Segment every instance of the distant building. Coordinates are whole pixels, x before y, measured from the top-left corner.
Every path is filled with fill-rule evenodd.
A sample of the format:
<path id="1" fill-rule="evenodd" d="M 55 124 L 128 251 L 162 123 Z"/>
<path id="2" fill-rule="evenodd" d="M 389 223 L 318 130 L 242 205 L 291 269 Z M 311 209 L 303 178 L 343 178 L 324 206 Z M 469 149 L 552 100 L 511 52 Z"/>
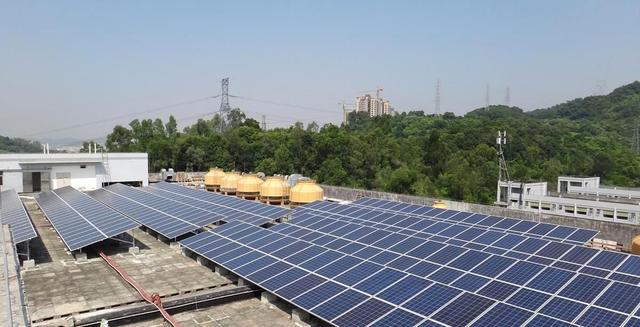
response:
<path id="1" fill-rule="evenodd" d="M 385 115 L 392 115 L 394 110 L 389 101 L 381 98 L 374 98 L 367 94 L 365 95 L 356 97 L 356 112 L 368 112 L 370 117 L 373 117 Z"/>
<path id="2" fill-rule="evenodd" d="M 640 190 L 636 189 L 601 186 L 599 177 L 558 176 L 557 192 L 547 191 L 547 182 L 532 182 L 499 181 L 499 196 L 495 203 L 510 208 L 550 214 L 636 224 L 640 224 Z"/>
<path id="3" fill-rule="evenodd" d="M 106 184 L 119 182 L 135 184 L 142 186 L 148 186 L 148 153 L 86 153 L 64 154 L 59 153 L 51 154 L 19 154 L 0 154 L 0 191 L 14 189 L 19 193 L 47 191 L 70 185 L 79 190 L 94 190 Z"/>
<path id="4" fill-rule="evenodd" d="M 371 100 L 372 100 L 371 95 L 367 94 L 363 96 L 356 97 L 356 112 L 370 112 Z"/>

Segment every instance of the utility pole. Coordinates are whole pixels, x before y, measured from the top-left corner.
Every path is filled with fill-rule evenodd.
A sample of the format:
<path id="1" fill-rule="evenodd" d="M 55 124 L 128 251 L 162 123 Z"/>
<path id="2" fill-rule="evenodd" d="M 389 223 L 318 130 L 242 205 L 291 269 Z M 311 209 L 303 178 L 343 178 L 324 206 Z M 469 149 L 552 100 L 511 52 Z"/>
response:
<path id="1" fill-rule="evenodd" d="M 441 114 L 440 107 L 441 102 L 440 93 L 440 81 L 438 78 L 436 86 L 435 105 L 434 115 L 438 116 Z"/>
<path id="2" fill-rule="evenodd" d="M 263 131 L 266 131 L 267 130 L 266 115 L 263 114 L 262 117 L 261 127 Z"/>
<path id="3" fill-rule="evenodd" d="M 231 109 L 229 102 L 229 96 L 228 92 L 229 84 L 229 78 L 222 78 L 221 85 L 221 102 L 219 112 L 221 120 L 220 126 L 220 130 L 221 134 L 224 130 L 225 120 L 226 115 Z"/>

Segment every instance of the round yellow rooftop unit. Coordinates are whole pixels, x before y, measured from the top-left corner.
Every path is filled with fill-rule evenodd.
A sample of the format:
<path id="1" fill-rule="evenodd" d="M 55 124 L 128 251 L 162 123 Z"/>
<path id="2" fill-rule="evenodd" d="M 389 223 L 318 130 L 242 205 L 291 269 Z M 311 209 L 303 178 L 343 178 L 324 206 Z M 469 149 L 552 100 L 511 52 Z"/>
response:
<path id="1" fill-rule="evenodd" d="M 235 195 L 237 190 L 237 184 L 241 176 L 239 173 L 235 172 L 229 172 L 227 173 L 226 173 L 224 178 L 222 179 L 220 187 L 220 192 L 226 195 Z"/>
<path id="2" fill-rule="evenodd" d="M 289 199 L 289 195 L 290 189 L 289 185 L 282 176 L 270 176 L 272 177 L 267 177 L 266 181 L 261 185 L 260 190 L 260 200 L 265 203 L 270 204 L 278 205 L 285 204 Z"/>
<path id="3" fill-rule="evenodd" d="M 640 255 L 640 235 L 638 235 L 633 238 L 631 246 L 631 253 L 636 255 Z"/>
<path id="4" fill-rule="evenodd" d="M 225 174 L 223 170 L 219 168 L 210 168 L 208 173 L 205 175 L 204 180 L 206 190 L 211 191 L 219 191 L 222 180 L 225 176 Z"/>
<path id="5" fill-rule="evenodd" d="M 263 180 L 259 178 L 254 174 L 244 174 L 237 182 L 237 188 L 236 195 L 244 199 L 250 200 L 254 200 L 258 198 L 260 193 L 260 188 L 263 183 Z"/>
<path id="6" fill-rule="evenodd" d="M 313 202 L 318 200 L 322 200 L 324 196 L 323 189 L 313 180 L 299 180 L 296 185 L 291 188 L 290 193 L 290 203 L 291 207 L 295 207 Z"/>
<path id="7" fill-rule="evenodd" d="M 442 200 L 434 200 L 432 206 L 435 208 L 443 209 L 447 209 L 447 207 L 446 203 Z"/>

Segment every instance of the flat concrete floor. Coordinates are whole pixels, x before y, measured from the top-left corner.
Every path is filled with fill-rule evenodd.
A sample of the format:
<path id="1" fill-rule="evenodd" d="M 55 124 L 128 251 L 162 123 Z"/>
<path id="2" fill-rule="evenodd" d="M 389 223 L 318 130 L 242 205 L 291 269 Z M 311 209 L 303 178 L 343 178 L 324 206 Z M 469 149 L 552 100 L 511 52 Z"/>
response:
<path id="1" fill-rule="evenodd" d="M 183 327 L 195 326 L 204 327 L 275 327 L 294 326 L 289 314 L 277 308 L 263 304 L 259 299 L 253 298 L 228 303 L 199 310 L 195 310 L 176 314 L 174 316 Z M 163 319 L 159 318 L 157 319 L 133 323 L 123 325 L 129 327 L 163 327 Z"/>
<path id="2" fill-rule="evenodd" d="M 25 202 L 40 237 L 31 245 L 31 253 L 36 262 L 36 267 L 22 271 L 27 302 L 31 320 L 38 321 L 125 304 L 142 300 L 136 291 L 116 274 L 101 258 L 89 252 L 89 260 L 85 262 L 76 262 L 73 256 L 69 253 L 53 228 L 33 201 L 27 200 Z M 135 230 L 136 245 L 140 245 L 140 252 L 136 254 L 129 254 L 126 246 L 120 247 L 116 242 L 106 241 L 99 244 L 100 248 L 109 255 L 149 293 L 156 293 L 165 296 L 221 286 L 231 283 L 229 279 L 220 276 L 183 255 L 177 250 L 158 240 L 143 231 Z"/>

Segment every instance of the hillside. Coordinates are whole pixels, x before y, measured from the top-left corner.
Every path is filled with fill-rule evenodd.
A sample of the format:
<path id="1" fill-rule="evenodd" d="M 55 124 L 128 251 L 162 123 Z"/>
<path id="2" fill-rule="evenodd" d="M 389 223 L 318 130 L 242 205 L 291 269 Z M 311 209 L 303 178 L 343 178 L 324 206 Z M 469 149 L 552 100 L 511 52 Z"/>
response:
<path id="1" fill-rule="evenodd" d="M 624 123 L 633 123 L 633 120 L 629 121 L 628 119 L 636 119 L 640 114 L 640 82 L 636 81 L 632 83 L 618 88 L 607 95 L 599 96 L 592 96 L 576 99 L 545 109 L 540 109 L 528 112 L 527 115 L 540 119 L 548 119 L 563 118 L 572 120 L 607 121 L 617 123 L 616 120 L 625 120 Z"/>
<path id="2" fill-rule="evenodd" d="M 474 110 L 461 117 L 448 113 L 441 116 L 426 115 L 422 112 L 410 112 L 391 117 L 370 118 L 364 113 L 349 116 L 349 125 L 336 126 L 329 123 L 321 127 L 314 123 L 305 127 L 300 122 L 288 128 L 262 130 L 256 120 L 246 117 L 239 108 L 232 110 L 226 118 L 225 132 L 220 132 L 221 116 L 203 119 L 181 131 L 177 130 L 175 120 L 164 123 L 160 120 L 134 120 L 127 126 L 116 126 L 105 142 L 110 151 L 144 151 L 149 153 L 151 171 L 172 167 L 178 170 L 203 171 L 214 165 L 229 170 L 284 174 L 299 173 L 315 178 L 322 183 L 412 194 L 443 197 L 473 202 L 492 203 L 495 199 L 498 165 L 494 139 L 498 130 L 506 130 L 508 134 L 506 153 L 511 177 L 515 179 L 548 181 L 553 189 L 558 174 L 600 176 L 604 183 L 626 186 L 640 186 L 640 157 L 632 151 L 632 125 L 640 116 L 640 83 L 636 82 L 618 89 L 606 96 L 578 99 L 546 109 L 524 112 L 518 107 L 495 106 Z"/>
<path id="3" fill-rule="evenodd" d="M 31 141 L 19 138 L 13 138 L 2 136 L 0 136 L 0 153 L 37 153 L 42 151 L 42 146 L 39 142 Z"/>

